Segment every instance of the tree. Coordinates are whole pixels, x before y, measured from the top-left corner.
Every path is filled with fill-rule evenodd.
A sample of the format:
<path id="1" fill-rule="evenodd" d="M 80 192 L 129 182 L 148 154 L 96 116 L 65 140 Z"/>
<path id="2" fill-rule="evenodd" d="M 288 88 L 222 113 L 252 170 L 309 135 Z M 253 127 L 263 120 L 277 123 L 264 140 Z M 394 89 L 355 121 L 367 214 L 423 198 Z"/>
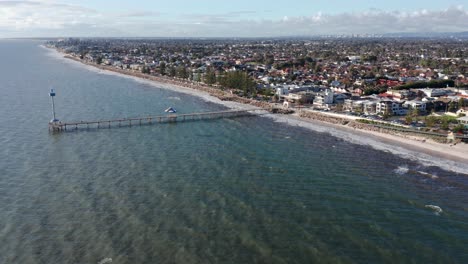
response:
<path id="1" fill-rule="evenodd" d="M 464 98 L 461 97 L 458 102 L 458 109 L 463 109 L 464 105 L 465 107 L 465 102 Z"/>
<path id="2" fill-rule="evenodd" d="M 193 80 L 196 82 L 201 82 L 201 74 L 200 72 L 196 72 L 193 77 Z"/>
<path id="3" fill-rule="evenodd" d="M 187 79 L 188 77 L 188 73 L 186 67 L 184 65 L 180 65 L 177 69 L 177 77 L 184 79 Z"/>
<path id="4" fill-rule="evenodd" d="M 455 112 L 456 108 L 455 102 L 451 101 L 448 106 L 448 111 L 451 112 Z"/>
<path id="5" fill-rule="evenodd" d="M 253 96 L 257 95 L 256 85 L 254 81 L 246 72 L 240 71 L 234 71 L 232 72 L 227 72 L 220 81 L 220 84 L 228 88 L 237 89 L 243 90 L 245 95 L 250 94 Z"/>
<path id="6" fill-rule="evenodd" d="M 366 55 L 368 56 L 364 56 L 363 60 L 367 62 L 371 62 L 373 63 L 377 61 L 377 56 L 373 55 Z"/>
<path id="7" fill-rule="evenodd" d="M 316 64 L 314 68 L 314 72 L 317 73 L 322 71 L 322 68 L 320 64 Z"/>
<path id="8" fill-rule="evenodd" d="M 216 74 L 214 70 L 210 67 L 208 67 L 205 74 L 204 82 L 209 85 L 215 84 L 216 82 Z"/>
<path id="9" fill-rule="evenodd" d="M 169 71 L 168 76 L 173 77 L 177 76 L 176 75 L 176 68 L 172 65 L 170 65 L 168 69 Z"/>
<path id="10" fill-rule="evenodd" d="M 274 62 L 274 55 L 270 54 L 266 54 L 264 60 L 265 64 L 270 65 L 272 65 Z"/>
<path id="11" fill-rule="evenodd" d="M 100 55 L 98 58 L 97 56 L 96 62 L 97 64 L 101 64 L 103 60 L 103 59 Z"/>
<path id="12" fill-rule="evenodd" d="M 436 123 L 437 121 L 437 117 L 433 116 L 427 116 L 425 119 L 425 123 L 427 127 L 433 127 Z"/>
<path id="13" fill-rule="evenodd" d="M 413 122 L 413 118 L 411 114 L 410 113 L 409 111 L 408 113 L 405 117 L 405 122 L 408 126 L 409 125 Z"/>
<path id="14" fill-rule="evenodd" d="M 86 51 L 81 51 L 80 54 L 79 58 L 82 59 L 84 59 L 87 53 Z"/>
<path id="15" fill-rule="evenodd" d="M 188 79 L 192 81 L 194 78 L 193 72 L 190 68 L 188 71 Z"/>
<path id="16" fill-rule="evenodd" d="M 455 128 L 454 126 L 453 132 L 456 133 L 463 133 L 464 129 L 465 131 L 465 126 L 462 124 L 457 125 Z"/>
<path id="17" fill-rule="evenodd" d="M 388 119 L 392 116 L 390 112 L 386 111 L 382 116 L 383 121 L 384 120 L 387 120 Z"/>
<path id="18" fill-rule="evenodd" d="M 159 67 L 159 71 L 161 75 L 166 75 L 166 64 L 165 62 L 161 62 Z"/>
<path id="19" fill-rule="evenodd" d="M 142 66 L 141 72 L 145 74 L 150 74 L 150 68 L 146 66 L 144 66 L 143 68 Z"/>
<path id="20" fill-rule="evenodd" d="M 449 86 L 450 87 L 454 87 L 455 83 L 453 80 L 431 80 L 433 81 L 423 82 L 425 81 L 412 82 L 402 85 L 393 87 L 392 89 L 395 90 L 405 90 L 417 88 L 437 88 Z"/>
<path id="21" fill-rule="evenodd" d="M 446 130 L 450 129 L 449 128 L 449 123 L 447 119 L 442 119 L 441 125 L 441 129 Z"/>

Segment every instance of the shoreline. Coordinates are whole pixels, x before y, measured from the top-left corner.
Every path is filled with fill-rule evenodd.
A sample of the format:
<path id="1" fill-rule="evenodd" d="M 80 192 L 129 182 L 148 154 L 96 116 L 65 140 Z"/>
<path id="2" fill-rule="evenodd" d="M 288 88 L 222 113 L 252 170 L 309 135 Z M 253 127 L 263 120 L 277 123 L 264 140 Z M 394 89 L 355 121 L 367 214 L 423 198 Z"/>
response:
<path id="1" fill-rule="evenodd" d="M 413 160 L 422 161 L 424 165 L 437 166 L 447 170 L 468 174 L 468 144 L 460 143 L 453 145 L 438 143 L 423 136 L 405 135 L 398 135 L 373 131 L 362 127 L 352 126 L 348 124 L 340 124 L 339 117 L 333 123 L 302 116 L 297 113 L 292 115 L 267 114 L 266 116 L 276 122 L 297 126 L 323 133 L 327 133 L 355 144 L 366 145 L 382 151 L 387 151 Z M 54 57 L 86 68 L 101 73 L 128 78 L 153 86 L 192 95 L 213 103 L 219 104 L 232 109 L 250 109 L 254 107 L 263 108 L 271 107 L 270 103 L 257 101 L 232 95 L 227 91 L 192 82 L 163 77 L 154 76 L 115 68 L 88 63 L 74 57 L 65 54 L 55 49 L 40 45 L 51 53 Z"/>
<path id="2" fill-rule="evenodd" d="M 349 126 L 338 125 L 319 121 L 315 121 L 326 125 L 330 125 L 338 129 L 341 129 L 351 134 L 365 134 L 375 140 L 377 140 L 385 144 L 390 145 L 395 143 L 399 146 L 392 145 L 395 147 L 401 147 L 413 151 L 424 153 L 431 156 L 450 160 L 464 164 L 468 164 L 468 145 L 464 144 L 449 145 L 435 142 L 433 141 L 409 135 L 406 137 L 400 136 L 363 129 L 355 129 Z M 448 146 L 451 153 L 447 153 L 438 148 L 445 148 Z"/>

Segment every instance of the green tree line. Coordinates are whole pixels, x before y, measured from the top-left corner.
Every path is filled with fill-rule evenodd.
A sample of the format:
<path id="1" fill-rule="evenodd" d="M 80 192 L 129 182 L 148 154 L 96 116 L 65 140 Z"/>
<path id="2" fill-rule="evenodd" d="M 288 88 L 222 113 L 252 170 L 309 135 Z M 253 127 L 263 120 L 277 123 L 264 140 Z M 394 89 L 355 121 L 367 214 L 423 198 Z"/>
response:
<path id="1" fill-rule="evenodd" d="M 255 96 L 256 96 L 256 85 L 254 81 L 246 72 L 240 71 L 232 71 L 234 72 L 229 72 L 225 73 L 222 77 L 219 78 L 219 84 L 224 87 L 233 89 L 237 89 L 242 90 L 245 94 L 249 94 Z"/>
<path id="2" fill-rule="evenodd" d="M 416 88 L 443 88 L 448 86 L 450 87 L 454 87 L 455 83 L 453 80 L 432 80 L 434 81 L 422 82 L 416 82 L 408 83 L 403 85 L 397 86 L 392 89 L 396 90 L 406 90 Z"/>

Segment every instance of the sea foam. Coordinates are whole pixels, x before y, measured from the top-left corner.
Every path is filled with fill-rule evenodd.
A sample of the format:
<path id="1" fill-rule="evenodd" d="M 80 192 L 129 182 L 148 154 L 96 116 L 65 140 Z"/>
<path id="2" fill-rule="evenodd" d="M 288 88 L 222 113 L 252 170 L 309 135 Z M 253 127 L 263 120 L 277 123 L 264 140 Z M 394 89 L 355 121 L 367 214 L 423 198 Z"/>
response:
<path id="1" fill-rule="evenodd" d="M 400 166 L 394 170 L 394 172 L 400 175 L 404 175 L 404 174 L 408 173 L 409 169 L 408 166 L 404 165 L 402 166 Z"/>
<path id="2" fill-rule="evenodd" d="M 425 205 L 425 208 L 429 208 L 429 209 L 433 210 L 434 214 L 438 216 L 444 211 L 438 206 L 434 205 Z"/>
<path id="3" fill-rule="evenodd" d="M 98 262 L 98 264 L 103 264 L 112 263 L 112 258 L 104 258 L 104 259 Z"/>

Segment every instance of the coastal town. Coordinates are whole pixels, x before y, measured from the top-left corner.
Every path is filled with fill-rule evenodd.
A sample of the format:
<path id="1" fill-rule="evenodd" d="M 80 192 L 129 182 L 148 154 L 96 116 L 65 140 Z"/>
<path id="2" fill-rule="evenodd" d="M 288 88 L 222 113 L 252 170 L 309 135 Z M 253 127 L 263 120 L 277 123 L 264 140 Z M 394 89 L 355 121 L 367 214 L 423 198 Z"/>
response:
<path id="1" fill-rule="evenodd" d="M 283 112 L 300 112 L 300 116 L 336 123 L 348 123 L 350 119 L 354 123 L 403 132 L 424 133 L 428 135 L 441 135 L 451 143 L 463 141 L 468 137 L 468 76 L 466 71 L 468 64 L 468 49 L 465 40 L 451 39 L 345 38 L 320 38 L 316 39 L 182 39 L 178 40 L 162 39 L 65 39 L 49 41 L 46 45 L 66 54 L 69 58 L 105 69 L 171 83 L 197 89 L 204 89 L 224 100 L 235 100 L 260 106 L 273 105 L 287 110 Z"/>
<path id="2" fill-rule="evenodd" d="M 103 264 L 240 264 L 419 263 L 439 264 L 468 263 L 468 0 L 428 1 L 323 1 L 299 0 L 290 2 L 266 0 L 208 1 L 0 0 L 0 143 L 0 264 L 80 263 Z"/>

